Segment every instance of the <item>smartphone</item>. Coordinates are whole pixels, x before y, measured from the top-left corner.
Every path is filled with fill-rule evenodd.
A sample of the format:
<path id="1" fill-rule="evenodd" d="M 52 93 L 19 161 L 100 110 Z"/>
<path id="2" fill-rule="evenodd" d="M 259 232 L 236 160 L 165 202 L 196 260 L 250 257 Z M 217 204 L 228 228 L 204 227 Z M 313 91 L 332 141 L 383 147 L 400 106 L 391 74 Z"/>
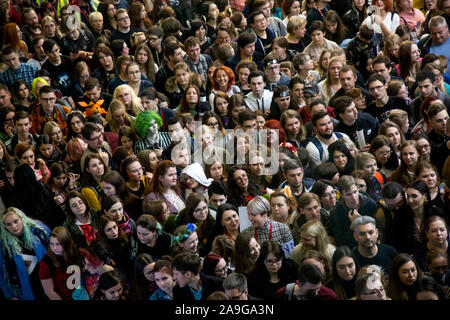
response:
<path id="1" fill-rule="evenodd" d="M 421 26 L 421 22 L 419 20 L 416 25 L 416 28 L 419 28 Z"/>

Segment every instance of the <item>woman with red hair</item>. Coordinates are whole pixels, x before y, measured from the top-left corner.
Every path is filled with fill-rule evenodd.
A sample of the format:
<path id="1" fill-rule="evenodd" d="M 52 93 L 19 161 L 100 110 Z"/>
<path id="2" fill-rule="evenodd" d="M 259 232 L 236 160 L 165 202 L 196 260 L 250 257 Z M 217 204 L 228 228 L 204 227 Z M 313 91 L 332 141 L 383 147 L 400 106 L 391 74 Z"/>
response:
<path id="1" fill-rule="evenodd" d="M 240 92 L 239 87 L 235 85 L 235 76 L 233 71 L 229 68 L 225 66 L 219 66 L 213 73 L 212 80 L 212 84 L 213 88 L 209 97 L 210 106 L 214 104 L 215 93 L 219 92 L 223 92 L 229 97 L 236 93 Z"/>
<path id="2" fill-rule="evenodd" d="M 375 5 L 379 8 L 379 15 L 374 13 L 370 15 L 364 20 L 362 24 L 366 24 L 373 25 L 374 29 L 376 33 L 383 33 L 384 37 L 386 37 L 395 32 L 400 23 L 400 18 L 398 14 L 394 12 L 393 0 L 374 0 L 373 3 Z"/>
<path id="3" fill-rule="evenodd" d="M 271 144 L 277 134 L 277 129 L 278 131 L 278 139 L 279 144 L 285 142 L 286 142 L 287 137 L 285 132 L 280 123 L 278 120 L 267 120 L 264 125 L 264 129 L 268 129 L 267 136 L 267 145 L 269 148 Z"/>
<path id="4" fill-rule="evenodd" d="M 23 34 L 18 25 L 14 21 L 6 24 L 3 28 L 3 44 L 7 44 L 13 48 L 19 50 L 21 57 L 28 59 L 32 56 L 28 53 L 28 48 L 24 40 L 22 40 Z"/>

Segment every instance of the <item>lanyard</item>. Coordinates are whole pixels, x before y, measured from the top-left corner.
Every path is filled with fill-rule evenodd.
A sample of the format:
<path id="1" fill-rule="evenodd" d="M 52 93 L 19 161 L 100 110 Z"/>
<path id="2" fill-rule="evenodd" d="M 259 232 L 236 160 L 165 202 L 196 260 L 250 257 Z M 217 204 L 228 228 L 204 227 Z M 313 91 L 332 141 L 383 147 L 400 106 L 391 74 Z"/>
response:
<path id="1" fill-rule="evenodd" d="M 272 239 L 272 221 L 270 221 L 269 239 L 270 242 Z M 256 241 L 259 242 L 258 239 L 257 229 L 255 228 L 254 232 L 255 238 Z"/>
<path id="2" fill-rule="evenodd" d="M 326 19 L 325 18 L 321 10 L 316 7 L 316 8 L 319 12 L 322 17 L 322 20 Z M 327 9 L 325 5 L 325 9 L 324 7 L 326 14 L 328 11 Z"/>

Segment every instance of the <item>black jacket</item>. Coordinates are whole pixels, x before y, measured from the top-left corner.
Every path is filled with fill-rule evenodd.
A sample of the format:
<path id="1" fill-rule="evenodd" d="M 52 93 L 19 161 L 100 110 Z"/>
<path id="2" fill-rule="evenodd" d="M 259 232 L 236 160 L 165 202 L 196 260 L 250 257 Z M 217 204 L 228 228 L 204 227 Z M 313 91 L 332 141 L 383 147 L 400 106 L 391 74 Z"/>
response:
<path id="1" fill-rule="evenodd" d="M 368 113 L 364 112 L 359 113 L 355 123 L 353 126 L 346 126 L 341 120 L 335 128 L 336 131 L 341 132 L 347 134 L 354 143 L 358 145 L 357 136 L 356 132 L 361 130 L 364 132 L 364 136 L 366 141 L 366 144 L 371 142 L 373 138 L 378 135 L 379 124 L 377 119 Z"/>

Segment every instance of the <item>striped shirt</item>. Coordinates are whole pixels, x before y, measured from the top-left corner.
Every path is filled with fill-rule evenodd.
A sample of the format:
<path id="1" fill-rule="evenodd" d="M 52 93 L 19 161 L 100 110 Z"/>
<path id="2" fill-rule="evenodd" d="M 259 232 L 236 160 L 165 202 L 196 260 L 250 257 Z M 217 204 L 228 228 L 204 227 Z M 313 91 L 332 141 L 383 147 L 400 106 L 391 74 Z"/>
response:
<path id="1" fill-rule="evenodd" d="M 172 142 L 168 132 L 158 132 L 158 141 L 153 141 L 149 139 L 146 137 L 139 140 L 135 143 L 135 148 L 134 146 L 135 152 L 136 154 L 141 151 L 147 149 L 166 149 Z"/>

